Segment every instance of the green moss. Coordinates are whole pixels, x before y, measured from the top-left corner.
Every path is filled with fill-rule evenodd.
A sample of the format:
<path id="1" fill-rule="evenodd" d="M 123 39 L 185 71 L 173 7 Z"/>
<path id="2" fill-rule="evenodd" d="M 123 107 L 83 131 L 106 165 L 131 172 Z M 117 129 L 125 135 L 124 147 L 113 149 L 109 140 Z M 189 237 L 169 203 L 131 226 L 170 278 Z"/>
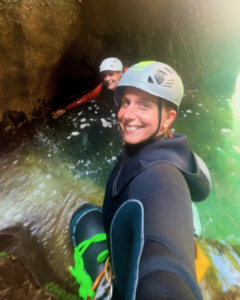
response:
<path id="1" fill-rule="evenodd" d="M 56 284 L 52 283 L 50 283 L 46 285 L 45 288 L 47 291 L 57 296 L 58 297 L 62 300 L 79 300 L 80 298 L 76 295 L 69 294 L 62 288 Z"/>
<path id="2" fill-rule="evenodd" d="M 240 257 L 240 246 L 238 245 L 232 245 L 233 250 L 236 252 L 239 257 Z"/>
<path id="3" fill-rule="evenodd" d="M 0 257 L 4 257 L 7 253 L 5 252 L 0 252 Z"/>

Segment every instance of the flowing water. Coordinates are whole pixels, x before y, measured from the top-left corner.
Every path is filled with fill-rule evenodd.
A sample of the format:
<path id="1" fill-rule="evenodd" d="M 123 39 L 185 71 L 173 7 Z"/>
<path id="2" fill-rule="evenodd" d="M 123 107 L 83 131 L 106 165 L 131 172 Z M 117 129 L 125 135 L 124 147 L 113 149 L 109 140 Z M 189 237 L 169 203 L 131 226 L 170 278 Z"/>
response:
<path id="1" fill-rule="evenodd" d="M 68 232 L 71 215 L 79 206 L 86 202 L 101 205 L 104 195 L 104 190 L 107 178 L 115 164 L 122 141 L 116 119 L 116 112 L 102 104 L 92 101 L 84 109 L 80 108 L 72 111 L 57 120 L 47 120 L 43 126 L 39 128 L 34 140 L 0 159 L 0 230 L 17 224 L 30 229 L 32 235 L 36 237 L 46 256 L 51 267 L 58 276 L 64 281 L 69 277 L 68 268 L 72 261 L 72 251 Z M 240 174 L 240 75 L 236 82 L 235 90 L 229 90 L 221 93 L 215 90 L 198 90 L 187 91 L 174 125 L 175 132 L 186 134 L 189 140 L 190 147 L 205 161 L 209 168 L 213 185 L 211 195 L 203 202 L 193 204 L 193 208 L 195 227 L 200 245 L 210 260 L 211 267 L 206 278 L 201 285 L 205 299 L 221 299 L 218 292 L 238 291 L 240 287 L 240 204 L 239 196 Z"/>

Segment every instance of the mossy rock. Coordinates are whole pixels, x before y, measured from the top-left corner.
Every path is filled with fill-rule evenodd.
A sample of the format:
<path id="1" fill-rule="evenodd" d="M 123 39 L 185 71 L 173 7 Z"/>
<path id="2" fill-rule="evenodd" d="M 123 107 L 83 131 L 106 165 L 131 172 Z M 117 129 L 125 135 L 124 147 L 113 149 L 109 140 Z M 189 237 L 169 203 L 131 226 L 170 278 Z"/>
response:
<path id="1" fill-rule="evenodd" d="M 52 294 L 56 295 L 58 297 L 62 300 L 79 300 L 82 299 L 77 296 L 79 295 L 73 295 L 68 293 L 62 288 L 58 285 L 53 283 L 50 283 L 45 286 L 45 289 Z"/>

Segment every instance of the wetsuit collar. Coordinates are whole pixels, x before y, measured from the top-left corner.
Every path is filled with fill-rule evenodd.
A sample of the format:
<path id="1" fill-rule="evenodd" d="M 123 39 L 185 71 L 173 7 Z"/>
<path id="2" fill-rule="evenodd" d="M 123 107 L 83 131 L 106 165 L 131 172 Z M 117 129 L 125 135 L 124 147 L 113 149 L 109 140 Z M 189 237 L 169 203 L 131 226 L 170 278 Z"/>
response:
<path id="1" fill-rule="evenodd" d="M 166 138 L 161 140 L 160 136 L 143 143 L 136 145 L 125 145 L 120 155 L 119 162 L 117 166 L 118 172 L 114 182 L 113 187 L 112 196 L 114 197 L 118 196 L 127 184 L 135 177 L 140 173 L 155 164 L 163 162 L 167 162 L 175 166 L 187 174 L 191 174 L 196 173 L 196 167 L 193 156 L 192 152 L 189 148 L 188 143 L 186 136 L 178 134 L 175 134 L 172 139 Z"/>
<path id="2" fill-rule="evenodd" d="M 163 140 L 167 135 L 167 133 L 164 133 L 159 136 L 152 138 L 149 139 L 140 143 L 136 144 L 125 144 L 125 151 L 126 151 L 128 155 L 133 155 L 140 151 L 142 148 L 157 141 Z"/>

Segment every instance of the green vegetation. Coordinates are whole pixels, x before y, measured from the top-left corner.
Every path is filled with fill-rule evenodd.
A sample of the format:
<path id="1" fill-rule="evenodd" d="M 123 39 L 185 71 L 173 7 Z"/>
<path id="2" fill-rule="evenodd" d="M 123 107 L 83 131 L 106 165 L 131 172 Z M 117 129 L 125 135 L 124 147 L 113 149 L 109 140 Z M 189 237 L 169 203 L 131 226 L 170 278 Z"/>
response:
<path id="1" fill-rule="evenodd" d="M 69 294 L 62 288 L 57 285 L 58 284 L 52 283 L 50 283 L 46 285 L 45 288 L 47 291 L 55 295 L 61 299 L 62 300 L 80 300 L 80 298 L 76 295 Z"/>
<path id="2" fill-rule="evenodd" d="M 0 258 L 5 256 L 7 253 L 5 252 L 0 252 Z"/>

